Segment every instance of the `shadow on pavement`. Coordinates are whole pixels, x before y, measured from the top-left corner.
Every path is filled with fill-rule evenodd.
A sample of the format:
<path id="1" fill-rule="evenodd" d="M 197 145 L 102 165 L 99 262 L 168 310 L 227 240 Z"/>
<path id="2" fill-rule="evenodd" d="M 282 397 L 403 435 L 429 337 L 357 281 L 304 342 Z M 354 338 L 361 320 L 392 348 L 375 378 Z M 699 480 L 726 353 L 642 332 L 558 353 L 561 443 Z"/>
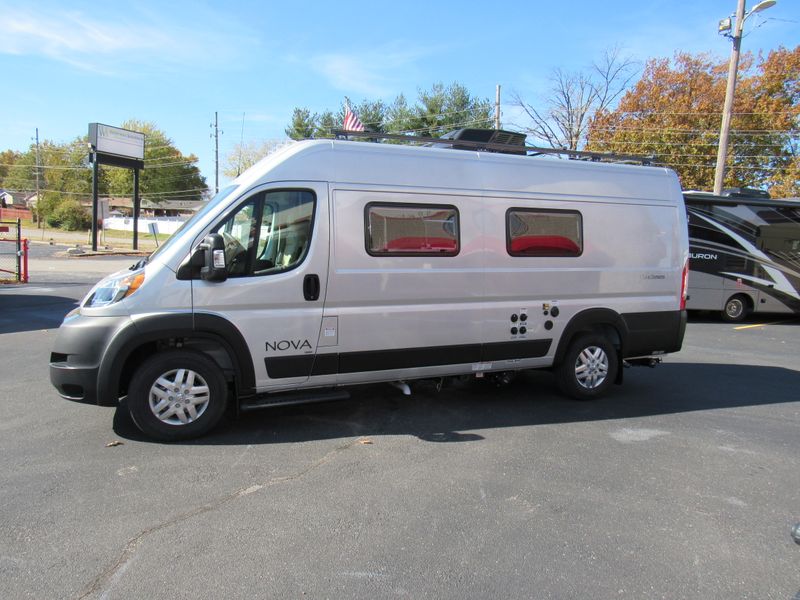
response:
<path id="1" fill-rule="evenodd" d="M 0 334 L 12 333 L 48 329 L 55 329 L 59 327 L 65 315 L 78 305 L 79 299 L 63 296 L 44 294 L 4 294 L 0 295 Z"/>
<path id="2" fill-rule="evenodd" d="M 652 370 L 640 368 L 626 370 L 626 383 L 612 389 L 609 396 L 594 402 L 576 402 L 556 394 L 552 374 L 542 371 L 525 373 L 503 389 L 481 381 L 454 385 L 438 393 L 427 388 L 406 397 L 387 385 L 372 385 L 352 388 L 352 396 L 349 400 L 330 403 L 268 409 L 243 414 L 239 419 L 224 422 L 206 437 L 182 443 L 196 445 L 226 445 L 288 443 L 359 436 L 408 435 L 430 442 L 470 442 L 484 440 L 479 431 L 487 429 L 634 418 L 697 411 L 798 402 L 797 390 L 800 386 L 800 372 L 784 368 L 743 365 L 673 363 Z M 124 439 L 146 440 L 131 421 L 125 406 L 120 406 L 114 416 L 114 431 Z"/>

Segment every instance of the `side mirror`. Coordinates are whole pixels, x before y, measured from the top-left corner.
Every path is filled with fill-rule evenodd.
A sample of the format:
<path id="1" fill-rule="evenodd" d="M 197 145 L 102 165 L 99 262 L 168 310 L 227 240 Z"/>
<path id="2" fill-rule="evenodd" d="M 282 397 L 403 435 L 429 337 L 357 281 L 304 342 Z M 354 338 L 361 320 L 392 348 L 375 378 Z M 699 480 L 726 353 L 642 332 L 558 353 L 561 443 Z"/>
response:
<path id="1" fill-rule="evenodd" d="M 205 237 L 199 248 L 202 252 L 204 263 L 200 270 L 200 279 L 212 282 L 221 282 L 227 280 L 228 274 L 225 258 L 225 246 L 223 237 L 219 234 L 211 234 Z"/>

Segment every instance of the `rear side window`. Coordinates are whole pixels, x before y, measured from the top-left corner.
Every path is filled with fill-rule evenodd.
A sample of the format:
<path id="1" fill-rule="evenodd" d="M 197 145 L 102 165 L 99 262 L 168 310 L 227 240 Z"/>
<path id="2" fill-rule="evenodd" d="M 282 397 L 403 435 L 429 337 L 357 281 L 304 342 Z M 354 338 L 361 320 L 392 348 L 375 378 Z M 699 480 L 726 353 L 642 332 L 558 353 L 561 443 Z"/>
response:
<path id="1" fill-rule="evenodd" d="M 438 256 L 456 256 L 459 251 L 459 216 L 457 208 L 448 205 L 390 204 L 369 203 L 365 210 L 366 248 L 368 253 L 373 256 L 400 256 L 415 255 Z"/>
<path id="2" fill-rule="evenodd" d="M 582 221 L 581 213 L 574 211 L 512 208 L 506 212 L 507 250 L 511 256 L 546 257 L 571 257 L 580 256 L 583 250 Z"/>

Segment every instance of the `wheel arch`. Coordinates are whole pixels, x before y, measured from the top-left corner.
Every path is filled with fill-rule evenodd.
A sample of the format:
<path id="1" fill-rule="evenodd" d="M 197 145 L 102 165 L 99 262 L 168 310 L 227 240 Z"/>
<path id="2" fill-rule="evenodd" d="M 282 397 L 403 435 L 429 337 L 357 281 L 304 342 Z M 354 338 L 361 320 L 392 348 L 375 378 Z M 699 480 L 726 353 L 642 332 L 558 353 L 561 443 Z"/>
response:
<path id="1" fill-rule="evenodd" d="M 98 375 L 98 404 L 114 405 L 126 389 L 135 368 L 165 344 L 178 347 L 176 340 L 180 341 L 180 347 L 194 350 L 209 356 L 225 372 L 231 374 L 235 384 L 237 396 L 247 396 L 255 393 L 255 375 L 250 351 L 242 335 L 234 325 L 221 316 L 207 313 L 152 314 L 135 320 L 116 333 L 103 354 Z"/>
<path id="2" fill-rule="evenodd" d="M 618 351 L 619 357 L 623 356 L 629 333 L 627 325 L 621 315 L 610 309 L 602 308 L 594 308 L 581 311 L 571 318 L 559 340 L 554 358 L 553 365 L 558 366 L 563 360 L 572 342 L 580 335 L 586 333 L 600 333 L 609 339 Z M 623 372 L 619 368 L 619 373 Z"/>
<path id="3" fill-rule="evenodd" d="M 755 294 L 745 291 L 738 290 L 726 296 L 725 301 L 723 305 L 723 311 L 730 300 L 736 297 L 741 297 L 744 299 L 745 309 L 752 312 L 756 305 Z"/>

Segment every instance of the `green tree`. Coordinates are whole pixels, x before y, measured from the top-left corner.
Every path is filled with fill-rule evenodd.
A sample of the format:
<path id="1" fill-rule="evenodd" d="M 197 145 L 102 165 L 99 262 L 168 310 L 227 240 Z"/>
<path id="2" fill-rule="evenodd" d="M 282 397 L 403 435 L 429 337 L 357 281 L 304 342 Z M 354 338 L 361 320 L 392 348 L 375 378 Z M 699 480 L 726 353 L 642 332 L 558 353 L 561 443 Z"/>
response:
<path id="1" fill-rule="evenodd" d="M 325 111 L 319 115 L 315 115 L 313 133 L 313 138 L 329 138 L 333 137 L 333 131 L 342 129 L 344 115 L 343 111 L 337 114 L 330 111 Z"/>
<path id="2" fill-rule="evenodd" d="M 91 212 L 77 200 L 73 199 L 69 199 L 61 202 L 47 217 L 47 223 L 52 227 L 57 227 L 71 231 L 87 230 L 91 225 Z"/>
<path id="3" fill-rule="evenodd" d="M 387 108 L 384 102 L 380 100 L 374 101 L 364 100 L 356 106 L 352 107 L 367 132 L 385 133 L 386 129 L 385 120 L 386 122 Z M 342 112 L 342 121 L 344 116 L 344 106 Z"/>
<path id="4" fill-rule="evenodd" d="M 86 137 L 60 145 L 46 139 L 39 145 L 39 186 L 40 194 L 37 200 L 35 213 L 40 220 L 49 218 L 64 200 L 79 200 L 91 195 L 91 172 L 88 168 L 86 145 Z M 18 193 L 27 194 L 35 192 L 37 185 L 36 149 L 32 145 L 26 152 L 19 154 L 4 178 L 4 187 Z"/>
<path id="5" fill-rule="evenodd" d="M 386 127 L 388 132 L 393 133 L 409 132 L 414 129 L 414 110 L 410 107 L 404 95 L 400 94 L 395 99 L 386 109 Z"/>
<path id="6" fill-rule="evenodd" d="M 292 139 L 297 140 L 306 139 L 312 137 L 315 131 L 315 127 L 316 115 L 312 115 L 310 111 L 306 108 L 295 108 L 293 111 L 292 120 L 290 124 L 285 130 L 286 135 Z"/>
<path id="7" fill-rule="evenodd" d="M 480 99 L 472 96 L 464 86 L 458 83 L 454 83 L 447 87 L 440 83 L 435 83 L 429 91 L 420 90 L 417 104 L 412 110 L 412 116 L 410 120 L 411 131 L 418 135 L 426 137 L 438 137 L 450 131 L 464 127 L 489 129 L 493 127 L 492 113 L 493 109 L 492 103 L 487 99 Z"/>
<path id="8" fill-rule="evenodd" d="M 356 104 L 350 103 L 351 108 L 358 116 L 367 131 L 379 133 L 411 133 L 419 135 L 437 137 L 452 130 L 464 127 L 489 128 L 493 126 L 492 113 L 493 107 L 490 101 L 472 96 L 462 84 L 454 83 L 446 87 L 441 83 L 436 83 L 429 91 L 419 90 L 419 100 L 413 107 L 409 106 L 405 96 L 399 95 L 388 105 L 381 100 L 363 100 Z M 294 108 L 291 124 L 285 130 L 287 135 L 293 139 L 333 137 L 331 132 L 342 128 L 345 109 L 344 102 L 337 111 L 327 110 L 314 115 L 307 108 Z"/>
<path id="9" fill-rule="evenodd" d="M 6 188 L 5 180 L 8 175 L 10 170 L 19 158 L 20 154 L 12 150 L 7 150 L 0 152 L 0 188 Z"/>

